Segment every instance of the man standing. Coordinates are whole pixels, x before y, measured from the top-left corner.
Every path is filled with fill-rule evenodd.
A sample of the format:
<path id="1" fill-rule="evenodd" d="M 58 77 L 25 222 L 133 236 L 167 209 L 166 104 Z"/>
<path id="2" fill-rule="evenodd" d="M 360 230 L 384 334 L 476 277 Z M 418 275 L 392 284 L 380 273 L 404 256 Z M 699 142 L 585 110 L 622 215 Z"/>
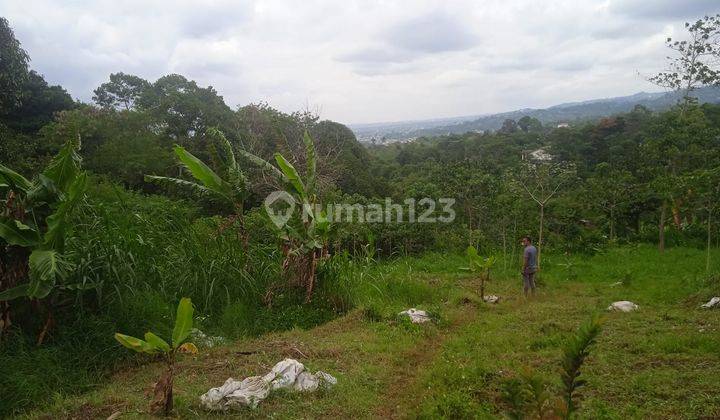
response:
<path id="1" fill-rule="evenodd" d="M 529 290 L 534 296 L 535 292 L 535 274 L 537 270 L 537 254 L 538 252 L 536 247 L 532 245 L 531 239 L 528 235 L 522 238 L 522 243 L 524 247 L 523 258 L 523 264 L 522 273 L 524 284 L 524 294 L 527 298 Z"/>

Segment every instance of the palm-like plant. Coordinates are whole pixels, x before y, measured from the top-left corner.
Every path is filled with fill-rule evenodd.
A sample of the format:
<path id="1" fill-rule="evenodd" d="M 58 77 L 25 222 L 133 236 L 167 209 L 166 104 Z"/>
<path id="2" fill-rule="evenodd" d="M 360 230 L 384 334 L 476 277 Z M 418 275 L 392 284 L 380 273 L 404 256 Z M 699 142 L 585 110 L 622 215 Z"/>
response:
<path id="1" fill-rule="evenodd" d="M 146 181 L 166 185 L 172 185 L 189 190 L 202 196 L 211 198 L 232 208 L 234 213 L 228 220 L 228 225 L 238 221 L 243 232 L 245 244 L 247 244 L 247 237 L 244 232 L 243 219 L 244 203 L 249 195 L 248 182 L 236 159 L 232 146 L 223 133 L 213 128 L 206 130 L 211 144 L 210 150 L 218 173 L 181 146 L 175 145 L 174 151 L 178 159 L 195 180 L 195 182 L 177 178 L 149 175 L 145 176 Z"/>
<path id="2" fill-rule="evenodd" d="M 275 159 L 283 174 L 287 185 L 286 189 L 302 207 L 304 211 L 299 219 L 291 219 L 281 228 L 284 243 L 285 262 L 283 266 L 287 274 L 295 278 L 306 290 L 306 301 L 310 300 L 313 292 L 318 261 L 327 255 L 327 243 L 331 226 L 330 221 L 320 207 L 319 198 L 317 194 L 316 159 L 314 143 L 306 131 L 303 136 L 306 153 L 306 182 L 303 183 L 296 169 L 279 153 L 275 153 Z"/>
<path id="3" fill-rule="evenodd" d="M 601 331 L 601 321 L 598 317 L 594 317 L 580 326 L 576 334 L 565 343 L 563 347 L 563 357 L 561 367 L 561 375 L 562 387 L 561 394 L 562 402 L 559 411 L 563 418 L 568 419 L 577 411 L 579 404 L 579 389 L 585 385 L 586 381 L 580 378 L 581 374 L 581 369 L 590 352 L 591 347 L 595 342 Z"/>
<path id="4" fill-rule="evenodd" d="M 493 256 L 484 258 L 478 254 L 477 249 L 473 246 L 469 246 L 466 250 L 466 255 L 468 259 L 468 267 L 463 267 L 462 269 L 478 275 L 480 280 L 480 295 L 481 299 L 485 299 L 485 283 L 490 280 L 490 271 L 497 259 Z"/>
<path id="5" fill-rule="evenodd" d="M 220 173 L 218 174 L 206 164 L 179 145 L 174 146 L 174 152 L 179 160 L 197 182 L 169 177 L 146 175 L 146 181 L 160 184 L 173 185 L 188 189 L 203 195 L 208 195 L 234 207 L 242 206 L 248 194 L 247 185 L 247 180 L 236 160 L 231 144 L 219 130 L 212 128 L 207 131 L 211 146 L 210 151 Z"/>
<path id="6" fill-rule="evenodd" d="M 145 177 L 147 181 L 161 184 L 178 186 L 213 198 L 233 207 L 236 212 L 230 221 L 238 220 L 242 226 L 242 215 L 244 202 L 249 195 L 249 183 L 239 163 L 235 153 L 273 177 L 303 210 L 303 215 L 295 215 L 279 227 L 279 236 L 283 242 L 284 263 L 283 268 L 285 275 L 306 289 L 306 300 L 310 299 L 314 287 L 315 277 L 318 262 L 326 253 L 327 240 L 330 229 L 330 222 L 322 211 L 318 210 L 317 180 L 316 173 L 316 154 L 313 140 L 306 131 L 303 140 L 305 147 L 306 172 L 304 181 L 296 169 L 281 153 L 275 153 L 274 158 L 276 166 L 258 156 L 244 150 L 234 151 L 232 145 L 218 129 L 209 129 L 208 134 L 211 140 L 213 158 L 220 173 L 215 172 L 209 166 L 180 146 L 175 146 L 174 151 L 180 161 L 197 182 L 175 178 L 149 175 Z M 244 240 L 247 246 L 247 235 Z"/>
<path id="7" fill-rule="evenodd" d="M 144 336 L 145 340 L 119 333 L 114 334 L 117 341 L 124 346 L 139 353 L 162 356 L 167 365 L 166 371 L 155 384 L 153 391 L 154 397 L 150 407 L 150 412 L 169 414 L 173 407 L 173 384 L 176 353 L 185 349 L 192 349 L 197 350 L 193 343 L 186 343 L 192 329 L 194 309 L 190 298 L 182 298 L 178 305 L 172 336 L 171 344 L 152 332 L 146 332 Z"/>
<path id="8" fill-rule="evenodd" d="M 277 167 L 261 158 L 244 151 L 241 152 L 247 159 L 272 174 L 282 186 L 284 190 L 302 210 L 301 214 L 295 214 L 279 226 L 279 236 L 283 242 L 283 271 L 286 277 L 297 285 L 305 288 L 307 302 L 311 299 L 314 287 L 318 261 L 327 255 L 327 245 L 331 224 L 325 214 L 320 208 L 320 203 L 317 191 L 317 178 L 316 171 L 317 161 L 314 143 L 307 130 L 303 136 L 303 140 L 305 148 L 305 179 L 303 180 L 298 171 L 281 153 L 275 153 L 274 157 Z"/>
<path id="9" fill-rule="evenodd" d="M 80 141 L 69 140 L 44 171 L 31 181 L 7 167 L 0 165 L 0 192 L 6 196 L 0 203 L 0 246 L 5 251 L 0 259 L 0 300 L 3 306 L 2 329 L 10 326 L 9 300 L 24 297 L 39 299 L 47 297 L 54 289 L 73 288 L 64 283 L 73 267 L 65 253 L 65 242 L 70 233 L 69 218 L 73 209 L 82 198 L 88 177 L 80 170 L 81 159 L 78 153 Z M 52 313 L 49 309 L 47 320 L 38 340 L 40 344 L 52 321 Z"/>

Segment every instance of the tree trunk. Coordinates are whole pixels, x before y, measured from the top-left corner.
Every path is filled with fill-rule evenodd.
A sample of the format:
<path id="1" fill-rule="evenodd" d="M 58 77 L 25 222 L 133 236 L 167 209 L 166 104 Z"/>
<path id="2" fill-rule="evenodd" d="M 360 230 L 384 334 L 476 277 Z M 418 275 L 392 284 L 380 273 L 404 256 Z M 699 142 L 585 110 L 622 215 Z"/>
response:
<path id="1" fill-rule="evenodd" d="M 174 373 L 172 364 L 171 362 L 167 369 L 155 384 L 153 388 L 153 399 L 151 402 L 149 411 L 154 414 L 160 414 L 167 415 L 173 410 L 173 379 Z"/>
<path id="2" fill-rule="evenodd" d="M 503 245 L 503 271 L 507 273 L 507 257 L 506 230 L 506 226 L 504 222 L 503 225 L 502 235 Z"/>
<path id="3" fill-rule="evenodd" d="M 658 226 L 659 232 L 659 239 L 658 248 L 661 253 L 663 253 L 665 249 L 665 221 L 666 217 L 667 205 L 665 201 L 662 202 L 660 217 Z"/>
<path id="4" fill-rule="evenodd" d="M 541 251 L 543 244 L 542 240 L 543 240 L 544 213 L 544 204 L 540 204 L 540 210 L 539 233 L 538 238 L 537 261 L 537 269 L 539 272 L 541 265 Z"/>
<path id="5" fill-rule="evenodd" d="M 711 235 L 711 209 L 712 208 L 708 207 L 707 231 L 707 235 L 706 258 L 706 273 L 709 273 L 710 269 L 710 263 Z"/>
<path id="6" fill-rule="evenodd" d="M 610 240 L 613 241 L 615 240 L 615 232 L 614 213 L 614 207 L 610 207 Z"/>
<path id="7" fill-rule="evenodd" d="M 673 199 L 672 202 L 672 209 L 671 209 L 673 217 L 673 222 L 676 228 L 676 229 L 680 230 L 682 224 L 680 210 L 680 200 L 678 199 Z"/>
<path id="8" fill-rule="evenodd" d="M 309 303 L 311 300 L 314 287 L 316 271 L 317 267 L 318 255 L 318 250 L 313 250 L 310 256 L 310 269 L 308 275 L 307 283 L 306 288 L 306 294 L 305 303 Z"/>

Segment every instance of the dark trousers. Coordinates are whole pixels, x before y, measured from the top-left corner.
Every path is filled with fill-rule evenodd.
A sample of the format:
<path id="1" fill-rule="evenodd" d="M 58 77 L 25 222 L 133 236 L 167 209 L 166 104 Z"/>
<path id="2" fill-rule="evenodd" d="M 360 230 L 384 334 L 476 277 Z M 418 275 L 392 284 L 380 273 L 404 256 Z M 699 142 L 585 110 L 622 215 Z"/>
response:
<path id="1" fill-rule="evenodd" d="M 523 271 L 524 293 L 526 294 L 530 291 L 535 292 L 535 274 L 536 270 L 533 268 L 528 268 Z"/>

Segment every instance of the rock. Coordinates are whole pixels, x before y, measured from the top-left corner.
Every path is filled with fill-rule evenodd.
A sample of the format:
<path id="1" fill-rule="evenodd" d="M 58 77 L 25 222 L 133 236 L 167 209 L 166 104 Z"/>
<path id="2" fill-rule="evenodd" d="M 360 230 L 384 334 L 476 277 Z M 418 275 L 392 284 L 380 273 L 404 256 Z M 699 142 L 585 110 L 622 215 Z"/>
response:
<path id="1" fill-rule="evenodd" d="M 720 307 L 720 297 L 714 297 L 700 307 L 708 309 L 716 307 Z"/>
<path id="2" fill-rule="evenodd" d="M 495 295 L 486 295 L 488 296 L 484 296 L 483 299 L 486 303 L 492 303 L 494 304 L 499 302 L 499 297 Z"/>
<path id="3" fill-rule="evenodd" d="M 331 375 L 321 371 L 312 374 L 306 371 L 303 364 L 293 359 L 285 359 L 274 366 L 269 373 L 263 376 L 255 376 L 249 377 L 240 382 L 229 377 L 221 387 L 211 389 L 200 397 L 202 406 L 209 410 L 216 411 L 225 411 L 231 408 L 238 408 L 246 406 L 254 408 L 272 392 L 277 389 L 289 389 L 297 391 L 312 392 L 322 387 L 330 387 L 337 384 L 337 379 Z"/>
<path id="4" fill-rule="evenodd" d="M 399 313 L 400 316 L 409 316 L 412 323 L 423 323 L 431 321 L 431 317 L 426 311 L 413 308 L 407 310 Z"/>
<path id="5" fill-rule="evenodd" d="M 638 305 L 632 302 L 628 301 L 618 301 L 611 304 L 606 310 L 612 311 L 631 312 L 639 309 Z"/>

